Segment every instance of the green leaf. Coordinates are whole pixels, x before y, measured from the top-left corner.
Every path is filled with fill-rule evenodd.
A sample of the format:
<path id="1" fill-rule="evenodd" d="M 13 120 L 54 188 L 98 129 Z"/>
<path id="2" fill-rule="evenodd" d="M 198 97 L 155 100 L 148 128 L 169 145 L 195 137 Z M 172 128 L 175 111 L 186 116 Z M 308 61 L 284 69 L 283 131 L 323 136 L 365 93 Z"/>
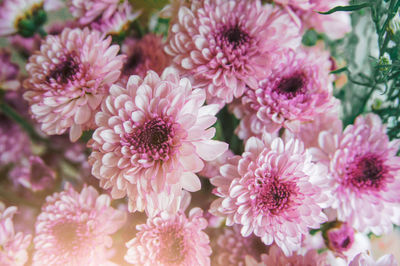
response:
<path id="1" fill-rule="evenodd" d="M 338 6 L 326 12 L 317 12 L 324 15 L 328 15 L 339 11 L 343 11 L 350 12 L 362 9 L 366 7 L 370 7 L 372 5 L 369 3 L 365 3 L 361 4 L 348 6 Z"/>

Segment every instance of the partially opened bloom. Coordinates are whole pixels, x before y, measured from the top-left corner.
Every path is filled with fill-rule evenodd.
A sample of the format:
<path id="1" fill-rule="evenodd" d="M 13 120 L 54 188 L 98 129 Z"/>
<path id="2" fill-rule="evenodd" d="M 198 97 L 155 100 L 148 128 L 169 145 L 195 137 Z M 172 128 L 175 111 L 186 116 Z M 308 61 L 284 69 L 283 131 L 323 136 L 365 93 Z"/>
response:
<path id="1" fill-rule="evenodd" d="M 48 36 L 41 46 L 39 51 L 30 57 L 29 62 L 26 67 L 29 77 L 24 83 L 25 91 L 24 98 L 29 102 L 32 115 L 41 125 L 41 129 L 49 135 L 62 134 L 69 129 L 71 141 L 76 141 L 81 135 L 83 130 L 94 128 L 94 116 L 102 101 L 108 93 L 110 85 L 118 79 L 122 65 L 123 55 L 117 55 L 119 49 L 118 45 L 111 45 L 111 37 L 104 39 L 98 31 L 65 28 L 59 36 Z"/>
<path id="2" fill-rule="evenodd" d="M 92 187 L 85 186 L 80 193 L 76 192 L 68 183 L 65 190 L 47 197 L 46 202 L 42 207 L 42 212 L 38 217 L 36 223 L 36 235 L 34 239 L 35 251 L 33 258 L 33 265 L 106 265 L 110 254 L 107 252 L 112 245 L 112 239 L 110 235 L 117 231 L 125 223 L 126 217 L 125 212 L 117 210 L 110 206 L 111 198 L 105 194 L 99 195 L 97 191 Z"/>
<path id="3" fill-rule="evenodd" d="M 171 26 L 166 52 L 172 56 L 174 65 L 185 75 L 192 76 L 195 87 L 203 87 L 207 92 L 207 100 L 211 102 L 228 103 L 232 101 L 234 97 L 241 97 L 247 86 L 256 89 L 258 79 L 264 78 L 270 71 L 274 57 L 286 48 L 296 48 L 300 43 L 299 28 L 291 21 L 289 16 L 278 8 L 273 8 L 271 4 L 263 7 L 260 0 L 251 1 L 245 0 L 236 1 L 216 0 L 207 0 L 202 3 L 197 3 L 190 9 L 184 5 L 179 9 L 177 22 Z"/>
<path id="4" fill-rule="evenodd" d="M 295 132 L 299 131 L 301 123 L 307 122 L 311 122 L 318 116 L 330 111 L 337 102 L 334 101 L 332 93 L 332 86 L 333 76 L 328 73 L 331 71 L 331 62 L 329 59 L 329 53 L 318 48 L 306 49 L 290 50 L 281 56 L 281 60 L 274 67 L 271 75 L 267 76 L 264 80 L 260 82 L 256 90 L 247 90 L 242 99 L 242 105 L 236 105 L 241 110 L 234 110 L 235 114 L 239 116 L 242 120 L 238 130 L 239 137 L 245 139 L 252 135 L 259 136 L 265 131 L 274 133 L 283 127 Z"/>
<path id="5" fill-rule="evenodd" d="M 17 211 L 17 207 L 11 207 L 5 208 L 5 206 L 1 201 L 0 204 L 0 265 L 9 266 L 21 266 L 25 264 L 28 259 L 28 255 L 27 250 L 31 242 L 31 235 L 25 235 L 21 232 L 15 233 L 13 221 L 13 216 Z"/>
<path id="6" fill-rule="evenodd" d="M 188 79 L 182 79 L 173 71 L 167 69 L 160 78 L 155 72 L 149 71 L 144 79 L 137 76 L 131 76 L 125 88 L 115 85 L 110 88 L 110 95 L 103 103 L 100 111 L 96 116 L 96 123 L 98 127 L 95 131 L 90 146 L 93 151 L 88 161 L 93 166 L 92 171 L 93 175 L 100 179 L 100 185 L 107 189 L 112 187 L 112 196 L 118 198 L 122 197 L 128 194 L 130 211 L 143 210 L 146 205 L 146 197 L 153 192 L 157 193 L 164 190 L 169 190 L 168 185 L 176 184 L 189 191 L 198 191 L 201 186 L 199 178 L 194 174 L 204 168 L 203 160 L 211 161 L 227 150 L 228 144 L 210 139 L 215 135 L 215 128 L 210 127 L 217 121 L 215 115 L 218 109 L 216 105 L 203 106 L 205 99 L 205 91 L 199 89 L 193 90 Z"/>
<path id="7" fill-rule="evenodd" d="M 11 54 L 9 51 L 0 49 L 0 63 L 1 61 L 0 70 L 0 89 L 5 90 L 15 90 L 19 89 L 20 83 L 18 80 L 17 76 L 18 76 L 19 69 L 18 65 L 15 64 L 11 62 Z"/>
<path id="8" fill-rule="evenodd" d="M 333 208 L 337 209 L 338 215 L 338 220 L 347 222 L 360 232 L 372 232 L 377 235 L 392 232 L 392 223 L 400 225 L 400 196 L 398 192 L 400 188 L 400 157 L 396 156 L 400 144 L 398 140 L 390 142 L 386 133 L 386 127 L 377 115 L 369 114 L 364 117 L 360 116 L 356 119 L 354 125 L 349 125 L 342 134 L 336 135 L 325 131 L 320 133 L 319 140 L 320 149 L 313 149 L 315 158 L 329 167 L 330 174 L 334 177 L 333 191 L 334 199 Z"/>
<path id="9" fill-rule="evenodd" d="M 328 219 L 321 209 L 330 205 L 329 193 L 329 183 L 326 179 L 327 172 L 323 165 L 313 163 L 311 156 L 304 148 L 302 143 L 297 140 L 293 139 L 285 143 L 279 138 L 271 139 L 269 135 L 264 135 L 263 140 L 253 137 L 247 141 L 243 155 L 228 159 L 227 163 L 220 168 L 221 175 L 211 179 L 211 183 L 216 186 L 215 194 L 222 198 L 216 200 L 211 207 L 216 214 L 225 216 L 227 225 L 242 224 L 241 233 L 245 238 L 252 233 L 259 237 L 267 246 L 275 242 L 287 256 L 300 248 L 302 237 L 308 233 L 309 228 L 319 228 L 320 224 Z"/>
<path id="10" fill-rule="evenodd" d="M 136 225 L 138 232 L 134 238 L 126 244 L 128 250 L 125 256 L 125 260 L 131 264 L 148 266 L 157 265 L 163 266 L 174 265 L 210 265 L 210 260 L 211 250 L 207 234 L 203 231 L 207 226 L 207 221 L 202 215 L 202 210 L 198 208 L 190 209 L 189 215 L 187 217 L 182 210 L 176 213 L 162 212 L 155 216 L 149 218 L 146 224 Z"/>

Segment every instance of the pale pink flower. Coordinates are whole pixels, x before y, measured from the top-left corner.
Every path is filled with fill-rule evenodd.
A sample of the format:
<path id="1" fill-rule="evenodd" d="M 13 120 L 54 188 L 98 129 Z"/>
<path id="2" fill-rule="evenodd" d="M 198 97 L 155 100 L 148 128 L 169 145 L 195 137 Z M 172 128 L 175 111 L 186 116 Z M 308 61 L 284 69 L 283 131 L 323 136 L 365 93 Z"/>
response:
<path id="1" fill-rule="evenodd" d="M 1 201 L 0 203 L 0 265 L 7 266 L 21 266 L 25 264 L 28 259 L 28 255 L 27 250 L 31 242 L 31 235 L 25 235 L 21 232 L 16 233 L 14 229 L 13 218 L 14 215 L 17 211 L 17 207 L 11 207 L 5 208 L 5 206 Z"/>
<path id="2" fill-rule="evenodd" d="M 230 158 L 220 169 L 221 175 L 211 179 L 211 183 L 217 187 L 213 193 L 222 198 L 213 202 L 211 209 L 217 214 L 227 217 L 226 224 L 230 226 L 234 224 L 242 225 L 241 234 L 246 237 L 253 233 L 261 239 L 267 246 L 275 242 L 287 256 L 300 248 L 302 237 L 307 234 L 310 228 L 319 228 L 320 224 L 327 220 L 326 215 L 322 212 L 322 208 L 328 207 L 330 202 L 329 191 L 329 183 L 326 179 L 327 173 L 324 166 L 313 162 L 311 156 L 304 148 L 303 144 L 297 140 L 293 139 L 285 143 L 279 138 L 271 139 L 269 135 L 264 135 L 263 140 L 253 137 L 247 141 L 243 155 Z"/>
<path id="3" fill-rule="evenodd" d="M 224 165 L 227 159 L 234 156 L 234 153 L 230 150 L 228 148 L 228 150 L 219 156 L 214 160 L 206 162 L 205 163 L 204 169 L 197 174 L 199 175 L 206 178 L 212 178 L 219 175 L 219 170 L 222 165 Z"/>
<path id="4" fill-rule="evenodd" d="M 92 187 L 85 186 L 80 193 L 76 192 L 73 187 L 67 184 L 65 190 L 47 197 L 46 202 L 42 207 L 42 212 L 38 217 L 36 223 L 36 235 L 34 239 L 35 247 L 35 251 L 33 259 L 33 265 L 107 265 L 110 253 L 108 251 L 112 244 L 112 239 L 110 235 L 114 233 L 122 227 L 126 220 L 126 216 L 125 212 L 117 210 L 110 206 L 111 198 L 105 194 L 99 195 L 97 191 Z"/>
<path id="5" fill-rule="evenodd" d="M 326 254 L 320 254 L 315 250 L 309 250 L 303 255 L 298 254 L 294 254 L 290 256 L 286 256 L 278 246 L 272 245 L 269 249 L 268 254 L 261 254 L 261 262 L 257 262 L 253 257 L 246 257 L 246 266 L 290 266 L 294 265 L 305 266 L 326 266 L 330 265 L 326 262 Z"/>
<path id="6" fill-rule="evenodd" d="M 167 212 L 162 212 L 155 216 L 149 218 L 146 224 L 136 225 L 138 232 L 135 237 L 126 244 L 128 250 L 124 260 L 132 264 L 148 266 L 157 265 L 163 266 L 172 265 L 183 265 L 187 266 L 194 265 L 210 265 L 210 261 L 211 249 L 209 243 L 209 238 L 203 230 L 207 227 L 207 221 L 202 216 L 202 209 L 195 208 L 190 210 L 188 217 L 181 210 L 175 214 Z"/>
<path id="7" fill-rule="evenodd" d="M 315 5 L 316 0 L 274 0 L 274 2 L 281 5 L 286 8 L 289 7 L 295 10 L 299 9 L 304 10 L 311 10 Z"/>
<path id="8" fill-rule="evenodd" d="M 126 57 L 122 71 L 122 78 L 127 81 L 130 75 L 138 75 L 145 78 L 147 71 L 151 70 L 155 71 L 160 76 L 166 67 L 170 65 L 171 59 L 169 55 L 164 52 L 164 44 L 161 36 L 153 34 L 147 34 L 141 39 L 134 39 L 130 38 L 125 40 L 122 46 L 121 50 L 126 56 Z"/>
<path id="9" fill-rule="evenodd" d="M 86 25 L 101 17 L 102 20 L 106 20 L 110 18 L 114 14 L 118 7 L 121 1 L 119 0 L 68 0 L 67 5 L 69 9 L 73 16 L 73 17 L 78 18 L 81 25 Z"/>
<path id="10" fill-rule="evenodd" d="M 217 241 L 216 239 L 217 244 L 215 248 L 213 248 L 213 265 L 231 265 L 244 266 L 246 256 L 250 256 L 258 260 L 259 260 L 262 253 L 266 252 L 268 248 L 261 242 L 259 238 L 254 236 L 244 237 L 240 234 L 240 230 L 238 226 L 234 226 L 233 230 L 229 228 L 225 228 L 222 234 L 218 236 Z"/>
<path id="11" fill-rule="evenodd" d="M 395 259 L 393 255 L 389 254 L 385 255 L 381 257 L 376 261 L 369 255 L 366 253 L 361 253 L 355 257 L 350 263 L 349 266 L 398 266 L 398 264 Z"/>
<path id="12" fill-rule="evenodd" d="M 171 26 L 168 42 L 165 51 L 173 57 L 173 64 L 184 74 L 193 78 L 195 87 L 201 87 L 207 91 L 207 100 L 211 102 L 223 102 L 228 103 L 243 94 L 247 86 L 256 90 L 258 80 L 268 75 L 273 64 L 273 59 L 286 48 L 296 48 L 300 43 L 299 28 L 292 23 L 289 16 L 278 8 L 273 8 L 272 5 L 263 6 L 259 0 L 250 1 L 246 0 L 233 1 L 221 0 L 207 0 L 192 6 L 191 10 L 185 6 L 180 7 L 178 15 L 178 21 Z"/>
<path id="13" fill-rule="evenodd" d="M 62 134 L 69 129 L 71 141 L 76 141 L 81 135 L 83 130 L 94 128 L 94 115 L 100 107 L 101 103 L 108 93 L 110 85 L 118 79 L 122 65 L 123 55 L 118 55 L 119 45 L 110 45 L 111 37 L 104 39 L 100 33 L 96 31 L 66 28 L 59 36 L 48 36 L 41 46 L 40 51 L 31 56 L 26 67 L 30 77 L 23 83 L 26 89 L 24 97 L 30 104 L 30 110 L 33 116 L 41 125 L 41 129 L 49 135 Z"/>
<path id="14" fill-rule="evenodd" d="M 34 192 L 42 191 L 46 189 L 51 189 L 55 184 L 56 175 L 55 171 L 45 164 L 45 163 L 40 157 L 31 155 L 29 159 L 23 160 L 20 164 L 16 165 L 13 169 L 9 174 L 9 176 L 13 183 L 21 185 L 26 188 Z"/>
<path id="15" fill-rule="evenodd" d="M 20 83 L 17 77 L 18 77 L 19 69 L 18 65 L 15 64 L 11 62 L 11 54 L 9 51 L 1 49 L 0 52 L 0 89 L 5 90 L 15 90 L 19 89 Z"/>
<path id="16" fill-rule="evenodd" d="M 280 61 L 274 67 L 271 75 L 265 77 L 267 78 L 260 82 L 257 90 L 247 90 L 242 99 L 242 105 L 236 105 L 236 108 L 245 110 L 234 110 L 234 113 L 243 119 L 237 130 L 239 137 L 245 139 L 249 137 L 248 130 L 255 136 L 259 136 L 265 131 L 275 133 L 282 127 L 294 132 L 298 132 L 300 127 L 301 123 L 309 122 L 313 121 L 316 117 L 332 109 L 335 103 L 333 99 L 332 90 L 332 86 L 333 76 L 328 73 L 331 71 L 331 62 L 329 53 L 318 48 L 308 49 L 290 50 L 283 54 Z"/>
<path id="17" fill-rule="evenodd" d="M 198 89 L 193 91 L 189 81 L 185 78 L 181 79 L 173 70 L 167 69 L 160 78 L 155 72 L 149 71 L 144 80 L 138 76 L 131 76 L 125 89 L 114 84 L 110 90 L 110 96 L 102 103 L 102 110 L 96 116 L 96 122 L 98 127 L 95 131 L 90 146 L 93 150 L 88 162 L 93 166 L 91 174 L 100 179 L 100 184 L 104 189 L 112 188 L 112 197 L 119 198 L 128 195 L 130 211 L 143 210 L 146 205 L 146 195 L 168 189 L 168 185 L 176 184 L 189 191 L 197 191 L 201 188 L 200 180 L 194 173 L 201 171 L 204 166 L 203 160 L 211 161 L 227 150 L 228 144 L 210 139 L 215 135 L 215 128 L 210 127 L 217 121 L 215 115 L 218 109 L 216 105 L 203 106 L 205 99 L 205 91 Z"/>
<path id="18" fill-rule="evenodd" d="M 377 235 L 392 232 L 392 223 L 400 225 L 400 196 L 398 192 L 400 188 L 400 157 L 396 156 L 400 144 L 398 140 L 390 142 L 386 133 L 386 127 L 377 115 L 369 114 L 364 117 L 360 116 L 356 119 L 354 125 L 349 125 L 342 134 L 336 135 L 325 131 L 320 133 L 319 138 L 320 149 L 312 149 L 316 160 L 326 164 L 329 168 L 330 174 L 334 179 L 333 190 L 334 202 L 332 206 L 338 213 L 338 220 L 347 222 L 360 232 L 372 232 Z"/>

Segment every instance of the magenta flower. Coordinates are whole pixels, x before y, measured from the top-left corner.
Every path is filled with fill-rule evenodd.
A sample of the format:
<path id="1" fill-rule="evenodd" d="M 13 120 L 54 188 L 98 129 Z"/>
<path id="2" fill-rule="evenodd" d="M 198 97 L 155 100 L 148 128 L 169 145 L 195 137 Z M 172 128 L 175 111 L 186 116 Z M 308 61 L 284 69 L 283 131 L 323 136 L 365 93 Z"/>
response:
<path id="1" fill-rule="evenodd" d="M 97 191 L 92 187 L 85 186 L 80 193 L 76 192 L 73 187 L 67 184 L 65 190 L 47 197 L 45 205 L 42 206 L 42 212 L 38 217 L 36 223 L 36 235 L 34 239 L 35 247 L 35 252 L 33 258 L 33 265 L 106 265 L 111 254 L 107 251 L 112 245 L 112 239 L 110 235 L 117 231 L 126 222 L 126 216 L 125 212 L 117 210 L 110 206 L 110 197 L 105 194 L 99 195 Z"/>
<path id="2" fill-rule="evenodd" d="M 329 59 L 329 53 L 316 48 L 304 50 L 290 50 L 282 56 L 280 61 L 274 67 L 271 74 L 264 80 L 260 82 L 257 90 L 247 90 L 245 94 L 242 98 L 242 105 L 236 105 L 234 109 L 240 108 L 234 111 L 242 120 L 238 129 L 238 134 L 240 138 L 246 139 L 251 136 L 260 136 L 265 131 L 273 133 L 278 131 L 282 127 L 286 128 L 293 132 L 298 132 L 301 124 L 304 122 L 311 122 L 318 116 L 330 111 L 337 102 L 335 102 L 332 93 L 332 86 L 333 76 L 328 73 L 331 71 L 331 63 Z"/>
<path id="3" fill-rule="evenodd" d="M 122 65 L 123 55 L 117 55 L 119 49 L 118 45 L 110 45 L 111 37 L 104 40 L 100 33 L 95 31 L 91 32 L 87 29 L 72 29 L 67 28 L 58 36 L 48 36 L 41 46 L 40 51 L 30 57 L 29 62 L 26 67 L 30 77 L 23 83 L 26 89 L 24 97 L 30 104 L 30 110 L 33 116 L 41 125 L 41 129 L 49 135 L 62 134 L 69 129 L 71 141 L 76 141 L 81 135 L 83 130 L 94 128 L 94 116 L 104 98 L 108 93 L 110 85 L 118 79 Z"/>
<path id="4" fill-rule="evenodd" d="M 158 36 L 154 34 L 146 34 L 143 38 L 138 40 L 130 38 L 124 41 L 121 49 L 124 54 L 126 54 L 126 57 L 122 71 L 123 79 L 128 80 L 131 75 L 138 75 L 144 78 L 147 73 L 147 71 L 151 70 L 155 71 L 159 75 L 161 75 L 164 69 L 171 64 L 171 58 L 164 51 L 164 44 L 162 38 L 162 36 Z"/>
<path id="5" fill-rule="evenodd" d="M 203 230 L 207 227 L 207 221 L 202 216 L 202 210 L 198 208 L 194 208 L 189 213 L 188 218 L 181 210 L 175 214 L 167 212 L 162 212 L 155 216 L 148 219 L 146 224 L 136 225 L 138 232 L 135 237 L 126 244 L 128 250 L 124 260 L 132 264 L 148 266 L 157 265 L 163 266 L 172 265 L 210 265 L 210 261 L 211 249 L 209 245 L 209 239 L 207 235 Z"/>
<path id="6" fill-rule="evenodd" d="M 319 228 L 320 224 L 328 219 L 321 209 L 329 206 L 330 201 L 329 194 L 329 184 L 326 180 L 326 170 L 323 165 L 312 163 L 311 156 L 304 148 L 302 143 L 297 140 L 293 139 L 285 143 L 279 138 L 271 139 L 269 135 L 264 135 L 263 140 L 253 137 L 247 141 L 243 155 L 232 157 L 220 169 L 221 176 L 211 178 L 211 183 L 216 186 L 215 194 L 222 198 L 214 201 L 211 207 L 214 212 L 227 218 L 226 222 L 229 226 L 236 224 L 242 225 L 241 234 L 246 237 L 253 233 L 261 238 L 264 244 L 269 245 L 275 242 L 287 256 L 300 248 L 302 237 L 308 233 L 309 228 Z"/>
<path id="7" fill-rule="evenodd" d="M 112 188 L 112 196 L 117 199 L 128 194 L 130 211 L 143 210 L 146 205 L 147 196 L 154 192 L 158 192 L 169 189 L 168 185 L 176 184 L 189 191 L 198 191 L 201 186 L 199 178 L 194 174 L 204 168 L 203 160 L 213 160 L 228 149 L 228 144 L 210 139 L 215 135 L 215 128 L 210 128 L 216 121 L 215 115 L 218 109 L 216 105 L 203 106 L 205 99 L 205 92 L 199 89 L 192 90 L 190 82 L 186 79 L 180 79 L 176 73 L 167 69 L 160 78 L 155 72 L 149 71 L 144 80 L 137 76 L 131 76 L 125 89 L 116 85 L 111 87 L 109 96 L 102 105 L 102 110 L 96 116 L 96 122 L 98 127 L 95 131 L 90 146 L 93 150 L 88 162 L 93 166 L 92 174 L 100 180 L 100 184 L 104 189 Z"/>
<path id="8" fill-rule="evenodd" d="M 27 250 L 31 242 L 31 235 L 25 235 L 21 232 L 15 233 L 13 221 L 13 216 L 17 211 L 17 207 L 11 207 L 5 208 L 5 205 L 0 201 L 0 261 L 0 265 L 9 266 L 22 266 L 26 263 L 28 259 L 28 255 Z"/>
<path id="9" fill-rule="evenodd" d="M 245 0 L 236 1 L 214 0 L 193 3 L 191 10 L 185 6 L 180 7 L 178 15 L 178 21 L 171 26 L 166 52 L 172 56 L 174 65 L 185 75 L 193 77 L 195 87 L 200 87 L 206 89 L 208 101 L 230 103 L 234 97 L 240 97 L 248 87 L 256 89 L 258 80 L 268 75 L 273 64 L 273 59 L 286 48 L 296 48 L 300 43 L 299 28 L 291 22 L 290 17 L 278 8 L 273 8 L 271 4 L 263 7 L 260 0 L 251 1 Z"/>
<path id="10" fill-rule="evenodd" d="M 355 232 L 353 228 L 346 223 L 341 223 L 339 222 L 333 227 L 326 230 L 325 235 L 325 241 L 328 247 L 329 248 L 333 251 L 338 253 L 342 253 L 350 249 L 352 246 L 354 242 L 354 238 Z"/>
<path id="11" fill-rule="evenodd" d="M 15 90 L 19 89 L 20 83 L 18 79 L 19 67 L 15 64 L 11 62 L 11 54 L 9 51 L 0 49 L 0 62 L 2 62 L 0 66 L 0 89 L 5 90 Z"/>
<path id="12" fill-rule="evenodd" d="M 400 145 L 399 141 L 390 141 L 385 133 L 386 129 L 379 117 L 373 114 L 369 114 L 365 117 L 359 116 L 353 125 L 349 125 L 341 135 L 337 135 L 327 132 L 320 133 L 319 140 L 320 150 L 313 149 L 316 160 L 325 163 L 334 179 L 333 193 L 334 199 L 333 208 L 337 209 L 338 215 L 338 220 L 347 222 L 357 230 L 363 232 L 371 231 L 377 235 L 392 232 L 392 223 L 400 225 L 400 196 L 398 192 L 400 188 L 400 157 L 395 156 Z"/>

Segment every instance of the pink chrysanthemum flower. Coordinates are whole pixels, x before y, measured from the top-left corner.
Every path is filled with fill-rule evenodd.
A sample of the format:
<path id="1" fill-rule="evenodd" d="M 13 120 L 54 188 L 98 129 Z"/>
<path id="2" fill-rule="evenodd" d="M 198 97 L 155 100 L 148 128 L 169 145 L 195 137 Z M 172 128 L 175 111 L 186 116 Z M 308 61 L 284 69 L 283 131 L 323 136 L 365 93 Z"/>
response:
<path id="1" fill-rule="evenodd" d="M 207 178 L 212 178 L 219 175 L 219 170 L 222 165 L 224 165 L 227 159 L 234 156 L 234 153 L 230 150 L 228 148 L 228 150 L 214 160 L 213 161 L 205 162 L 205 166 L 204 166 L 203 170 L 198 173 L 201 176 Z"/>
<path id="2" fill-rule="evenodd" d="M 350 263 L 349 266 L 366 266 L 364 265 L 371 266 L 398 266 L 398 264 L 394 256 L 390 254 L 385 255 L 381 257 L 377 260 L 375 262 L 374 258 L 366 253 L 361 253 L 355 257 Z"/>
<path id="3" fill-rule="evenodd" d="M 328 73 L 331 71 L 331 63 L 328 52 L 323 51 L 318 48 L 310 49 L 289 50 L 282 56 L 280 61 L 274 67 L 271 74 L 264 80 L 259 83 L 258 89 L 254 90 L 247 90 L 245 94 L 242 98 L 242 105 L 237 105 L 238 110 L 234 110 L 235 114 L 241 118 L 243 118 L 238 129 L 238 136 L 244 139 L 249 138 L 249 131 L 250 135 L 261 136 L 264 131 L 274 133 L 283 127 L 295 132 L 299 130 L 300 124 L 304 122 L 311 122 L 318 116 L 332 109 L 335 103 L 333 99 L 332 90 L 332 86 L 333 76 Z"/>
<path id="4" fill-rule="evenodd" d="M 160 78 L 155 72 L 149 71 L 144 80 L 138 76 L 131 76 L 125 89 L 114 84 L 110 90 L 111 94 L 102 105 L 102 111 L 96 115 L 96 122 L 98 127 L 95 131 L 90 145 L 93 150 L 88 162 L 93 165 L 92 171 L 93 175 L 100 179 L 100 185 L 106 189 L 112 187 L 112 196 L 116 198 L 122 197 L 128 194 L 130 211 L 143 210 L 146 205 L 146 195 L 153 191 L 158 192 L 164 190 L 168 184 L 178 184 L 183 188 L 189 191 L 196 191 L 200 189 L 200 180 L 194 173 L 199 172 L 204 166 L 203 160 L 211 161 L 227 150 L 228 144 L 210 139 L 215 135 L 215 128 L 210 128 L 216 121 L 215 115 L 218 109 L 216 105 L 203 106 L 205 99 L 205 94 L 203 90 L 192 90 L 190 82 L 186 79 L 180 79 L 176 73 L 167 69 Z"/>
<path id="5" fill-rule="evenodd" d="M 101 17 L 102 20 L 106 20 L 110 18 L 114 14 L 122 0 L 68 0 L 67 5 L 71 13 L 72 13 L 73 17 L 78 18 L 81 25 L 86 25 Z"/>
<path id="6" fill-rule="evenodd" d="M 0 265 L 7 266 L 23 266 L 27 262 L 28 258 L 27 248 L 28 248 L 31 242 L 31 235 L 25 235 L 21 232 L 15 233 L 13 222 L 13 216 L 17 211 L 17 207 L 11 207 L 5 208 L 5 206 L 1 201 L 0 204 Z"/>
<path id="7" fill-rule="evenodd" d="M 43 191 L 43 190 L 52 188 L 55 184 L 56 175 L 55 171 L 46 165 L 40 157 L 36 156 L 30 156 L 29 159 L 24 161 L 20 164 L 13 168 L 13 170 L 9 173 L 10 179 L 12 179 L 13 183 L 21 185 L 26 188 L 31 190 L 34 192 Z"/>
<path id="8" fill-rule="evenodd" d="M 19 89 L 20 83 L 18 80 L 17 76 L 18 76 L 19 69 L 18 65 L 15 64 L 11 62 L 11 54 L 9 51 L 1 49 L 0 52 L 0 89 L 5 90 L 15 90 Z"/>
<path id="9" fill-rule="evenodd" d="M 304 265 L 311 266 L 328 266 L 326 259 L 326 254 L 320 254 L 315 250 L 310 250 L 303 255 L 295 254 L 288 257 L 284 255 L 282 251 L 277 245 L 272 245 L 269 249 L 268 254 L 261 255 L 261 262 L 258 263 L 254 258 L 250 257 L 246 257 L 246 266 L 267 266 L 271 265 L 282 266 L 286 265 L 289 266 L 293 265 L 306 266 Z"/>
<path id="10" fill-rule="evenodd" d="M 25 155 L 30 153 L 30 141 L 28 136 L 22 130 L 19 126 L 4 115 L 0 113 L 0 165 L 4 165 L 10 163 L 16 163 Z"/>
<path id="11" fill-rule="evenodd" d="M 392 223 L 400 225 L 400 196 L 398 192 L 400 188 L 400 157 L 396 156 L 400 144 L 398 140 L 390 142 L 386 133 L 386 127 L 377 115 L 369 114 L 364 117 L 360 116 L 356 119 L 354 125 L 349 125 L 341 135 L 335 135 L 325 131 L 319 134 L 319 142 L 320 150 L 313 149 L 316 160 L 325 163 L 334 179 L 333 191 L 334 199 L 333 208 L 337 209 L 339 220 L 347 222 L 360 232 L 372 231 L 376 235 L 392 232 Z"/>
<path id="12" fill-rule="evenodd" d="M 148 219 L 147 223 L 136 226 L 138 232 L 135 238 L 128 242 L 126 245 L 128 249 L 125 260 L 131 264 L 148 266 L 157 265 L 164 266 L 171 265 L 210 265 L 210 261 L 211 249 L 209 245 L 209 239 L 207 235 L 203 230 L 207 227 L 207 221 L 202 216 L 202 210 L 198 208 L 194 208 L 189 213 L 188 218 L 181 210 L 175 214 L 167 212 L 162 212 L 155 216 Z"/>
<path id="13" fill-rule="evenodd" d="M 240 228 L 234 225 L 233 230 L 228 228 L 224 228 L 223 234 L 219 235 L 217 239 L 217 245 L 213 251 L 213 265 L 219 266 L 229 265 L 245 266 L 246 256 L 250 256 L 258 260 L 259 260 L 262 253 L 266 252 L 268 248 L 260 241 L 260 239 L 254 236 L 247 237 L 243 237 L 240 233 Z"/>
<path id="14" fill-rule="evenodd" d="M 207 0 L 191 9 L 183 5 L 179 11 L 177 22 L 171 26 L 166 52 L 173 56 L 173 63 L 185 75 L 192 76 L 194 80 L 194 86 L 206 89 L 207 93 L 207 99 L 212 102 L 223 102 L 228 103 L 232 101 L 234 97 L 240 97 L 248 86 L 255 89 L 257 85 L 258 79 L 264 78 L 271 70 L 273 58 L 285 48 L 296 48 L 300 43 L 299 28 L 292 23 L 288 15 L 280 10 L 269 5 L 264 7 L 259 0 L 250 1 L 246 0 L 235 1 L 217 0 Z"/>
<path id="15" fill-rule="evenodd" d="M 122 46 L 121 50 L 126 56 L 126 57 L 122 71 L 122 78 L 128 80 L 130 75 L 138 75 L 142 77 L 146 75 L 147 71 L 151 70 L 155 71 L 159 75 L 161 75 L 164 69 L 171 64 L 171 58 L 164 51 L 164 44 L 161 36 L 153 34 L 147 34 L 141 39 L 127 39 Z"/>
<path id="16" fill-rule="evenodd" d="M 119 78 L 123 55 L 117 55 L 119 49 L 118 45 L 110 45 L 111 37 L 104 39 L 99 32 L 93 31 L 67 28 L 58 36 L 48 36 L 41 46 L 40 51 L 30 57 L 29 62 L 26 67 L 30 77 L 24 83 L 26 90 L 24 97 L 29 103 L 32 115 L 41 125 L 41 129 L 49 135 L 62 134 L 69 128 L 71 141 L 76 141 L 81 135 L 83 130 L 94 128 L 94 116 L 104 98 L 108 94 L 109 86 Z"/>
<path id="17" fill-rule="evenodd" d="M 211 183 L 216 186 L 215 194 L 222 198 L 213 202 L 211 208 L 217 214 L 227 217 L 226 225 L 242 224 L 241 234 L 245 237 L 249 236 L 253 231 L 267 246 L 275 242 L 287 256 L 300 248 L 302 236 L 308 233 L 309 228 L 319 228 L 320 224 L 328 219 L 321 209 L 329 206 L 330 201 L 329 192 L 329 182 L 326 182 L 326 169 L 321 165 L 312 162 L 311 155 L 304 148 L 302 143 L 297 140 L 293 139 L 285 143 L 279 138 L 272 139 L 269 135 L 264 135 L 263 140 L 253 137 L 247 141 L 243 155 L 232 157 L 220 169 L 221 176 L 211 178 Z"/>
<path id="18" fill-rule="evenodd" d="M 106 265 L 109 258 L 108 248 L 112 247 L 112 239 L 110 235 L 117 231 L 125 223 L 126 217 L 125 212 L 117 210 L 110 206 L 110 197 L 105 194 L 99 195 L 97 191 L 92 187 L 84 187 L 80 193 L 77 192 L 67 183 L 65 190 L 47 197 L 45 205 L 42 206 L 42 212 L 38 217 L 36 223 L 36 235 L 34 239 L 35 251 L 33 258 L 33 265 Z"/>

